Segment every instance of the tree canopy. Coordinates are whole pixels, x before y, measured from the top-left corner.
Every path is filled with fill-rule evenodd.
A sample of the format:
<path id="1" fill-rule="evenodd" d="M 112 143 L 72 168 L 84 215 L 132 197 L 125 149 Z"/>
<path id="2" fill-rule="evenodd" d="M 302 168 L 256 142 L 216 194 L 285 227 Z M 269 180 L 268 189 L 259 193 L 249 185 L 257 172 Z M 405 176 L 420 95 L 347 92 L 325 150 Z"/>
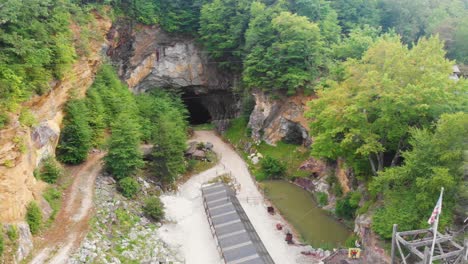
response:
<path id="1" fill-rule="evenodd" d="M 345 156 L 350 162 L 358 160 L 368 160 L 370 167 L 374 174 L 388 166 L 397 166 L 402 151 L 408 148 L 409 131 L 413 128 L 420 128 L 429 126 L 443 114 L 466 109 L 467 98 L 459 95 L 467 92 L 467 80 L 454 81 L 449 79 L 452 62 L 444 58 L 443 43 L 436 37 L 422 39 L 411 49 L 401 43 L 397 36 L 385 35 L 372 45 L 360 60 L 352 59 L 345 63 L 345 80 L 340 82 L 329 81 L 328 87 L 318 91 L 319 99 L 310 101 L 307 115 L 311 120 L 311 134 L 314 138 L 312 152 L 314 156 L 334 159 Z"/>

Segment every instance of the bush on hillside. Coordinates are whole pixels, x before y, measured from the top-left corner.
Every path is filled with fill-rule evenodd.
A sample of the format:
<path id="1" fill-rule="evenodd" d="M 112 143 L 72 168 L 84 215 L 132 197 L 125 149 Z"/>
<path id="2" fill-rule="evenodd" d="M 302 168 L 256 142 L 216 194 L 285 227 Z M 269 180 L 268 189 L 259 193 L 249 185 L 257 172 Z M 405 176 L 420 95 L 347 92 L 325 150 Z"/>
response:
<path id="1" fill-rule="evenodd" d="M 42 224 L 42 215 L 41 210 L 37 204 L 37 203 L 33 201 L 34 202 L 30 202 L 27 208 L 26 220 L 30 228 L 30 230 L 33 235 L 38 233 Z"/>
<path id="2" fill-rule="evenodd" d="M 266 156 L 261 162 L 261 166 L 262 170 L 267 176 L 268 178 L 277 179 L 283 177 L 286 171 L 286 167 L 284 163 L 279 160 L 269 156 Z"/>
<path id="3" fill-rule="evenodd" d="M 62 169 L 58 163 L 56 161 L 54 157 L 50 156 L 43 161 L 42 167 L 40 170 L 39 174 L 40 179 L 48 183 L 52 184 L 56 183 L 58 179 L 62 174 Z"/>
<path id="4" fill-rule="evenodd" d="M 159 197 L 155 196 L 152 196 L 145 201 L 145 204 L 143 208 L 145 214 L 146 214 L 156 221 L 159 221 L 163 219 L 164 215 L 164 209 Z"/>
<path id="5" fill-rule="evenodd" d="M 18 229 L 16 225 L 10 225 L 7 231 L 7 235 L 10 241 L 15 242 L 17 241 L 19 237 L 19 233 Z"/>
<path id="6" fill-rule="evenodd" d="M 357 196 L 359 196 L 359 201 L 360 199 L 360 194 L 356 195 L 355 193 L 351 192 L 350 191 L 344 198 L 337 200 L 336 207 L 335 211 L 337 216 L 348 220 L 353 219 L 355 215 L 356 210 L 358 207 Z"/>
<path id="7" fill-rule="evenodd" d="M 118 182 L 119 186 L 119 189 L 123 196 L 127 197 L 128 198 L 132 198 L 137 194 L 140 189 L 140 186 L 138 182 L 134 179 L 130 177 L 127 177 L 122 179 Z"/>

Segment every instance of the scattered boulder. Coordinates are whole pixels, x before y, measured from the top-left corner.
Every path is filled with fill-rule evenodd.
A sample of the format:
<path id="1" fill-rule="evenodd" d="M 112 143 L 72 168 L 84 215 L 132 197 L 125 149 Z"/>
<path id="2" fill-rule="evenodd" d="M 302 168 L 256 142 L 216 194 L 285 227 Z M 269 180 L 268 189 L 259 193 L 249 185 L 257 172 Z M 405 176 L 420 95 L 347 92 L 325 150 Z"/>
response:
<path id="1" fill-rule="evenodd" d="M 33 248 L 32 235 L 30 231 L 29 225 L 25 222 L 21 222 L 17 224 L 19 237 L 18 235 L 18 247 L 16 255 L 16 259 L 19 263 L 29 255 Z"/>
<path id="2" fill-rule="evenodd" d="M 197 150 L 190 156 L 193 158 L 199 160 L 204 160 L 206 157 L 206 152 L 202 150 Z"/>
<path id="3" fill-rule="evenodd" d="M 206 150 L 212 150 L 214 146 L 211 142 L 206 142 L 204 145 Z"/>

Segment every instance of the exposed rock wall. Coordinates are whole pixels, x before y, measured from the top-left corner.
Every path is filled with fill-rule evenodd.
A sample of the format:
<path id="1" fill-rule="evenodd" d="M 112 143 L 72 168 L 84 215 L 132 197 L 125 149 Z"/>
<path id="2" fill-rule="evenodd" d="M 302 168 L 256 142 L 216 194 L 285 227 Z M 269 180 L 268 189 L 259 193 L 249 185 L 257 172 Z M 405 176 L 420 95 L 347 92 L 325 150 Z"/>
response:
<path id="1" fill-rule="evenodd" d="M 107 52 L 119 69 L 119 75 L 135 93 L 144 92 L 157 88 L 180 88 L 184 94 L 183 98 L 189 97 L 194 100 L 198 100 L 209 112 L 212 118 L 212 122 L 217 125 L 219 130 L 224 130 L 230 118 L 234 118 L 239 112 L 240 107 L 239 100 L 232 91 L 234 84 L 235 76 L 219 69 L 216 63 L 209 60 L 208 55 L 192 37 L 168 34 L 156 26 L 132 25 L 128 23 L 119 22 L 111 30 L 108 35 L 111 47 Z"/>
<path id="2" fill-rule="evenodd" d="M 137 25 L 133 27 L 127 24 L 119 23 L 112 29 L 108 35 L 111 47 L 108 52 L 112 59 L 119 66 L 119 74 L 124 81 L 133 89 L 137 92 L 146 91 L 153 88 L 179 88 L 200 86 L 206 90 L 231 90 L 233 83 L 233 77 L 218 69 L 216 63 L 210 62 L 208 59 L 207 53 L 203 51 L 193 38 L 179 35 L 171 35 L 165 32 L 156 26 L 149 26 Z"/>
<path id="3" fill-rule="evenodd" d="M 289 97 L 282 97 L 278 99 L 273 99 L 271 96 L 260 91 L 255 91 L 253 94 L 256 104 L 249 120 L 249 126 L 252 130 L 252 136 L 256 141 L 263 140 L 270 144 L 274 144 L 279 141 L 292 136 L 296 138 L 302 139 L 302 142 L 298 142 L 309 146 L 312 142 L 309 136 L 308 122 L 304 116 L 304 113 L 307 108 L 306 103 L 311 100 L 314 96 L 307 96 L 300 94 Z"/>
<path id="4" fill-rule="evenodd" d="M 49 155 L 54 155 L 60 132 L 60 128 L 63 117 L 62 108 L 68 99 L 70 91 L 79 96 L 83 96 L 88 87 L 92 84 L 94 76 L 102 60 L 103 40 L 96 40 L 90 41 L 89 54 L 78 59 L 69 72 L 61 81 L 52 83 L 52 88 L 50 92 L 42 96 L 36 96 L 23 105 L 32 111 L 32 113 L 39 123 L 31 128 L 22 126 L 18 120 L 18 116 L 12 116 L 12 122 L 8 127 L 0 131 L 0 222 L 9 223 L 23 220 L 27 204 L 33 200 L 37 200 L 40 205 L 42 197 L 41 193 L 46 184 L 35 179 L 33 175 L 33 171 L 43 158 Z M 98 17 L 96 34 L 101 35 L 103 39 L 112 23 L 107 19 Z M 72 27 L 75 38 L 79 38 L 80 32 L 76 25 Z"/>

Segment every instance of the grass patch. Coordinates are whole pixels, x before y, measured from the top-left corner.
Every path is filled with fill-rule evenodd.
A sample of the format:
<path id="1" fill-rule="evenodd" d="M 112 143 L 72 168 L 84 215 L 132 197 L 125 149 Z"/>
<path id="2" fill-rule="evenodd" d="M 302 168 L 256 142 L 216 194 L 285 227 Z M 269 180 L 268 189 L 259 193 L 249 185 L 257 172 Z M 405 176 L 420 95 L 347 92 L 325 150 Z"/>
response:
<path id="1" fill-rule="evenodd" d="M 46 189 L 46 190 L 43 194 L 44 199 L 48 202 L 52 209 L 52 213 L 48 221 L 47 225 L 50 225 L 55 219 L 57 214 L 60 209 L 62 200 L 61 202 L 62 195 L 61 191 L 54 187 L 50 187 Z"/>
<path id="2" fill-rule="evenodd" d="M 242 142 L 250 141 L 252 140 L 248 137 L 247 130 L 247 125 L 248 123 L 246 119 L 241 117 L 242 118 L 233 119 L 230 124 L 229 127 L 223 135 L 226 139 L 234 145 L 237 146 Z"/>
<path id="3" fill-rule="evenodd" d="M 275 147 L 264 142 L 256 145 L 250 137 L 249 129 L 247 127 L 247 120 L 244 118 L 238 118 L 231 121 L 230 126 L 222 136 L 235 146 L 249 164 L 252 173 L 259 182 L 268 178 L 266 174 L 262 172 L 260 167 L 261 162 L 255 165 L 250 162 L 247 158 L 247 154 L 242 147 L 247 143 L 251 142 L 253 150 L 254 149 L 265 157 L 270 157 L 275 159 L 286 165 L 286 170 L 285 174 L 287 178 L 301 177 L 305 177 L 309 175 L 309 173 L 305 171 L 297 170 L 302 162 L 310 157 L 310 149 L 306 147 L 287 143 L 281 141 L 277 143 Z"/>
<path id="4" fill-rule="evenodd" d="M 201 124 L 192 126 L 193 130 L 197 131 L 206 130 L 213 130 L 215 129 L 215 125 L 211 123 L 204 123 L 206 124 Z"/>

